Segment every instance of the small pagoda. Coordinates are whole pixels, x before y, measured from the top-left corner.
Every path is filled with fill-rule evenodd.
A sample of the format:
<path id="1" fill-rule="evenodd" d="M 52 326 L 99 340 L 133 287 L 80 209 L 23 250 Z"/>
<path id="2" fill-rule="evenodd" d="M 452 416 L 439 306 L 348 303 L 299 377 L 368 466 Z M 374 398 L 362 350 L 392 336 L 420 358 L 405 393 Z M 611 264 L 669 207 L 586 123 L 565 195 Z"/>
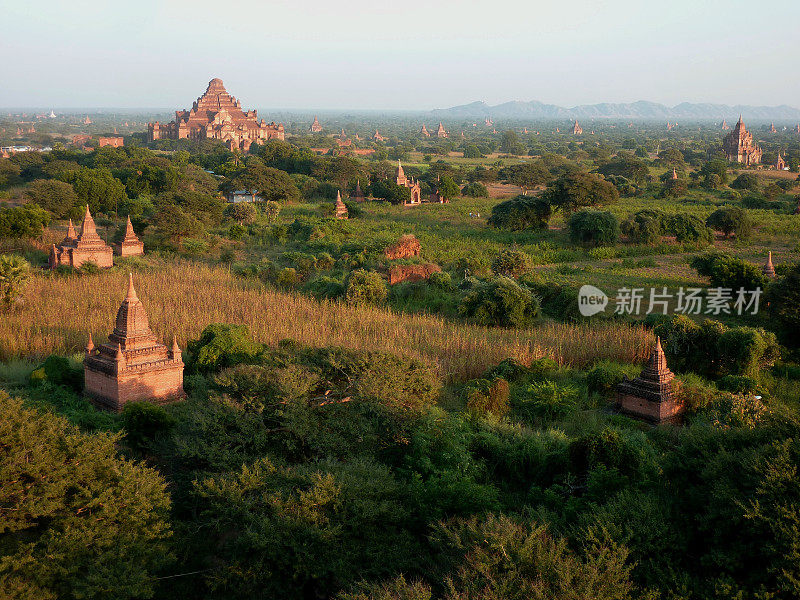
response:
<path id="1" fill-rule="evenodd" d="M 49 263 L 50 268 L 54 269 L 59 266 L 66 266 L 74 268 L 78 268 L 87 263 L 93 263 L 100 267 L 113 267 L 113 250 L 100 237 L 97 233 L 95 223 L 87 206 L 80 234 L 76 235 L 74 227 L 70 219 L 67 234 L 64 240 L 57 245 L 53 245 L 50 250 Z"/>
<path id="2" fill-rule="evenodd" d="M 364 202 L 366 198 L 360 186 L 360 180 L 357 180 L 357 184 L 354 193 L 350 197 L 351 201 Z"/>
<path id="3" fill-rule="evenodd" d="M 579 123 L 577 119 L 574 121 L 573 130 L 573 135 L 582 135 L 583 131 L 583 130 Z"/>
<path id="4" fill-rule="evenodd" d="M 426 127 L 424 123 L 423 123 L 419 134 L 425 137 L 430 137 L 430 134 Z"/>
<path id="5" fill-rule="evenodd" d="M 135 233 L 129 216 L 127 220 L 125 235 L 123 239 L 115 246 L 118 254 L 123 257 L 128 256 L 138 256 L 144 254 L 144 245 L 138 238 Z"/>
<path id="6" fill-rule="evenodd" d="M 97 406 L 119 413 L 127 403 L 141 401 L 162 404 L 181 399 L 185 396 L 182 384 L 184 367 L 181 350 L 174 339 L 171 349 L 159 343 L 150 328 L 147 314 L 134 288 L 132 275 L 129 275 L 127 294 L 117 313 L 114 330 L 109 336 L 108 342 L 95 347 L 90 333 L 86 348 L 84 362 L 85 392 Z"/>
<path id="7" fill-rule="evenodd" d="M 445 129 L 442 123 L 443 122 L 439 122 L 436 134 L 438 138 L 445 138 L 449 137 L 449 135 Z"/>
<path id="8" fill-rule="evenodd" d="M 335 204 L 335 217 L 338 219 L 348 219 L 348 210 L 346 205 L 342 200 L 340 191 L 337 190 L 337 196 Z"/>
<path id="9" fill-rule="evenodd" d="M 769 251 L 768 256 L 767 262 L 762 266 L 762 272 L 767 278 L 774 279 L 776 276 L 776 272 L 773 264 L 771 251 Z"/>
<path id="10" fill-rule="evenodd" d="M 313 133 L 318 133 L 322 131 L 322 127 L 316 115 L 315 114 L 314 119 L 312 124 L 310 127 L 310 132 Z"/>
<path id="11" fill-rule="evenodd" d="M 631 380 L 626 377 L 617 387 L 617 407 L 620 412 L 634 418 L 656 425 L 668 423 L 679 423 L 685 408 L 676 397 L 678 383 L 674 379 L 674 375 L 667 366 L 665 355 L 659 337 L 645 367 L 637 378 Z"/>

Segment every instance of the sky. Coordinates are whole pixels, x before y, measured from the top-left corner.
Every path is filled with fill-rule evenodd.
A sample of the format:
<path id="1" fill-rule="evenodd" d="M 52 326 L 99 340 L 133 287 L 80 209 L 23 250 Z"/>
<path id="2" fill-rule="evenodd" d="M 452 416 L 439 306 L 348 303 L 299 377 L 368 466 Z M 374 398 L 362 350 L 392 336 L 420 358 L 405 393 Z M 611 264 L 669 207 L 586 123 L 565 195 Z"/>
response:
<path id="1" fill-rule="evenodd" d="M 483 0 L 289 0 L 0 0 L 0 107 L 132 107 L 173 109 L 190 107 L 212 77 L 220 77 L 245 108 L 429 110 L 483 100 L 491 105 L 512 100 L 535 100 L 569 107 L 582 104 L 647 100 L 673 105 L 682 102 L 800 106 L 800 0 L 749 2 L 738 0 L 563 0 Z"/>

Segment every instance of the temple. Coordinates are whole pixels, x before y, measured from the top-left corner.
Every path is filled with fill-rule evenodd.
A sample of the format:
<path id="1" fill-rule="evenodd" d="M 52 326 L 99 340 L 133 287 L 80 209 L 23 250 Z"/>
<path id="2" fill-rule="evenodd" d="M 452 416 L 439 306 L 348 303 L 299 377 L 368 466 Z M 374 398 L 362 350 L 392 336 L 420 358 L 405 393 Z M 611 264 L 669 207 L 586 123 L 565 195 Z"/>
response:
<path id="1" fill-rule="evenodd" d="M 426 127 L 424 123 L 423 123 L 419 134 L 425 137 L 430 137 L 430 134 Z"/>
<path id="2" fill-rule="evenodd" d="M 148 123 L 148 141 L 162 139 L 188 139 L 192 140 L 215 139 L 225 141 L 231 150 L 238 149 L 247 152 L 252 144 L 260 144 L 269 139 L 285 139 L 283 124 L 266 123 L 263 118 L 259 121 L 256 110 L 243 111 L 239 100 L 228 94 L 221 79 L 215 78 L 210 81 L 204 94 L 195 101 L 191 110 L 175 111 L 175 120 L 167 124 Z"/>
<path id="3" fill-rule="evenodd" d="M 360 186 L 360 180 L 357 180 L 357 184 L 354 193 L 350 197 L 351 200 L 361 202 L 365 201 L 365 196 Z"/>
<path id="4" fill-rule="evenodd" d="M 748 166 L 761 163 L 762 149 L 753 141 L 753 135 L 745 128 L 741 115 L 733 130 L 723 139 L 723 149 L 729 161 L 734 162 L 742 163 Z"/>
<path id="5" fill-rule="evenodd" d="M 174 339 L 171 350 L 159 343 L 150 328 L 146 312 L 134 289 L 132 275 L 129 275 L 128 292 L 117 313 L 114 330 L 109 336 L 108 342 L 95 347 L 90 334 L 86 348 L 84 362 L 85 392 L 98 407 L 118 412 L 129 402 L 145 401 L 161 404 L 184 398 L 182 353 Z"/>
<path id="6" fill-rule="evenodd" d="M 129 216 L 127 219 L 125 235 L 123 239 L 119 243 L 114 246 L 118 254 L 123 257 L 128 256 L 136 256 L 144 254 L 144 245 L 138 238 L 135 233 Z"/>
<path id="7" fill-rule="evenodd" d="M 724 118 L 721 127 L 721 129 L 725 131 L 729 130 L 730 128 L 725 119 Z"/>
<path id="8" fill-rule="evenodd" d="M 617 407 L 620 412 L 637 419 L 656 425 L 666 423 L 679 423 L 685 407 L 676 397 L 677 383 L 674 379 L 674 375 L 667 366 L 666 359 L 659 337 L 647 363 L 639 377 L 631 380 L 626 377 L 617 387 Z"/>
<path id="9" fill-rule="evenodd" d="M 310 132 L 313 133 L 318 133 L 322 131 L 322 127 L 318 120 L 317 116 L 315 114 L 314 119 L 312 124 L 310 127 Z"/>
<path id="10" fill-rule="evenodd" d="M 445 138 L 449 137 L 449 135 L 443 126 L 444 125 L 440 122 L 439 122 L 436 134 L 438 138 Z"/>
<path id="11" fill-rule="evenodd" d="M 348 210 L 341 197 L 341 194 L 339 190 L 337 190 L 337 197 L 335 203 L 335 217 L 338 219 L 348 219 Z"/>
<path id="12" fill-rule="evenodd" d="M 415 181 L 406 177 L 400 161 L 398 159 L 398 165 L 396 179 L 396 184 L 409 189 L 410 195 L 403 204 L 406 206 L 415 206 L 421 204 L 421 187 L 418 181 Z"/>
<path id="13" fill-rule="evenodd" d="M 772 260 L 772 254 L 769 250 L 767 262 L 762 266 L 762 272 L 767 278 L 774 279 L 776 276 L 776 274 Z"/>
<path id="14" fill-rule="evenodd" d="M 93 263 L 99 267 L 113 267 L 113 250 L 100 237 L 97 233 L 94 221 L 87 206 L 85 216 L 81 228 L 81 233 L 76 235 L 74 227 L 70 219 L 66 237 L 57 245 L 51 247 L 49 259 L 49 266 L 52 270 L 59 266 L 66 266 L 74 268 L 78 268 L 87 263 Z"/>
<path id="15" fill-rule="evenodd" d="M 372 140 L 377 142 L 378 141 L 385 141 L 386 138 L 384 136 L 380 135 L 378 130 L 376 128 L 376 130 L 373 136 L 372 135 Z"/>
<path id="16" fill-rule="evenodd" d="M 777 157 L 775 168 L 780 171 L 785 170 L 786 166 L 786 164 L 785 160 L 782 156 L 780 151 L 779 150 Z"/>
<path id="17" fill-rule="evenodd" d="M 574 123 L 573 130 L 573 135 L 581 135 L 583 132 L 583 130 L 579 123 L 577 119 L 576 119 Z"/>

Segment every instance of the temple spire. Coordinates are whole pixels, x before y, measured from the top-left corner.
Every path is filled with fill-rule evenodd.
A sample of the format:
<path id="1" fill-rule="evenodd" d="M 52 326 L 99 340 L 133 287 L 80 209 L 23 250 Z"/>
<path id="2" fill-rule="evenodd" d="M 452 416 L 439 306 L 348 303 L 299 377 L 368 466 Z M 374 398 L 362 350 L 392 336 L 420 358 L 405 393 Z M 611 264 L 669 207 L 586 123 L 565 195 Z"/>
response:
<path id="1" fill-rule="evenodd" d="M 71 219 L 69 219 L 67 235 L 68 240 L 69 239 L 76 239 L 77 236 L 74 227 L 73 223 Z"/>
<path id="2" fill-rule="evenodd" d="M 772 259 L 772 254 L 770 250 L 768 253 L 768 259 L 766 264 L 762 268 L 762 273 L 769 278 L 774 278 L 776 275 Z"/>
<path id="3" fill-rule="evenodd" d="M 88 355 L 90 354 L 94 351 L 95 347 L 92 336 L 91 331 L 89 334 L 89 338 L 86 345 L 85 350 L 86 354 Z"/>
<path id="4" fill-rule="evenodd" d="M 127 294 L 126 296 L 125 301 L 130 302 L 139 301 L 139 300 L 134 287 L 132 273 L 129 272 L 129 278 Z"/>

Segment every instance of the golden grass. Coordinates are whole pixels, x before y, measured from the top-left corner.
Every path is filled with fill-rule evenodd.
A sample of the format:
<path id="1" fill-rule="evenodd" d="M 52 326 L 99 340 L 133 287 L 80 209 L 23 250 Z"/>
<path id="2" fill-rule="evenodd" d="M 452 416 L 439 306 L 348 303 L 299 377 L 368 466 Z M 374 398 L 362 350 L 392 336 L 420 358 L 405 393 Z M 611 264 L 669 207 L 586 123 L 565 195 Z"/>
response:
<path id="1" fill-rule="evenodd" d="M 278 292 L 256 283 L 238 280 L 227 269 L 190 263 L 180 263 L 161 267 L 133 270 L 137 291 L 148 312 L 151 326 L 162 341 L 169 341 L 174 334 L 183 348 L 188 340 L 197 338 L 206 325 L 216 322 L 246 324 L 257 341 L 272 345 L 287 337 L 312 346 L 336 345 L 356 349 L 385 351 L 414 357 L 435 365 L 445 381 L 458 381 L 474 377 L 509 356 L 526 364 L 546 354 L 563 364 L 582 366 L 602 358 L 633 362 L 644 360 L 649 350 L 650 334 L 640 327 L 549 324 L 530 330 L 502 330 L 450 322 L 434 316 L 397 314 L 380 308 L 349 306 L 337 303 L 320 303 L 298 294 Z M 0 360 L 54 353 L 67 354 L 81 351 L 91 330 L 96 343 L 105 340 L 113 325 L 115 315 L 126 289 L 126 273 L 117 268 L 94 275 L 57 278 L 40 272 L 30 281 L 23 306 L 0 316 Z"/>

